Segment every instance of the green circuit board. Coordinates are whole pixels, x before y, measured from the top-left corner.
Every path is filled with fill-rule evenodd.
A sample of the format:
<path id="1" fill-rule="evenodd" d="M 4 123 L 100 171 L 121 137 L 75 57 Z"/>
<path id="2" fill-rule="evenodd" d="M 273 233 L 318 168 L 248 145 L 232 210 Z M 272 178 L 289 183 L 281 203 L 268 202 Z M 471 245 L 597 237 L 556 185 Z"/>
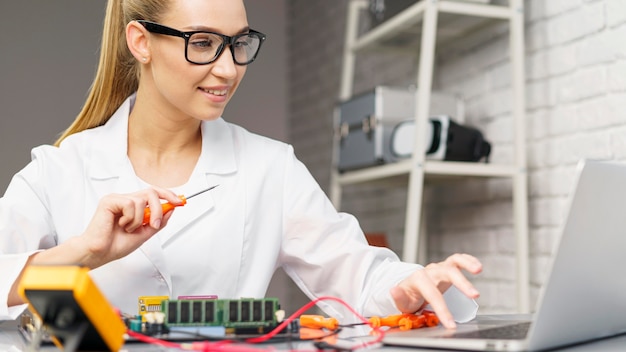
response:
<path id="1" fill-rule="evenodd" d="M 228 328 L 255 328 L 272 327 L 278 324 L 276 313 L 280 308 L 280 306 L 277 298 L 264 298 L 260 299 L 194 299 L 164 300 L 161 303 L 161 310 L 165 315 L 165 324 L 170 327 L 177 326 L 222 326 Z"/>

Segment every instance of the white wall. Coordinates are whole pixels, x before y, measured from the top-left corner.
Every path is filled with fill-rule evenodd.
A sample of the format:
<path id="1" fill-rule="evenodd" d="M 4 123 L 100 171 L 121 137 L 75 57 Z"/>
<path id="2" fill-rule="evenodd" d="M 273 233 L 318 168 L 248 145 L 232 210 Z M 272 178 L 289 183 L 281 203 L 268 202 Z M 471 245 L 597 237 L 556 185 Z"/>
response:
<path id="1" fill-rule="evenodd" d="M 582 158 L 609 160 L 626 160 L 626 2 L 619 0 L 574 0 L 560 1 L 526 0 L 526 74 L 527 94 L 526 111 L 529 200 L 531 305 L 536 302 L 539 289 L 545 280 L 548 266 L 567 211 L 568 198 L 573 188 L 575 165 Z M 479 255 L 485 264 L 485 269 L 476 282 L 482 294 L 480 300 L 484 311 L 515 311 L 514 274 L 515 260 L 514 256 L 515 244 L 511 226 L 510 185 L 503 181 L 492 180 L 439 188 L 437 194 L 436 235 L 432 236 L 433 257 L 437 258 L 454 251 L 468 251 Z M 510 157 L 511 147 L 510 88 L 509 61 L 506 57 L 507 39 L 506 33 L 458 57 L 441 60 L 437 84 L 440 88 L 461 94 L 466 100 L 469 119 L 479 125 L 494 145 L 493 162 L 503 161 Z"/>

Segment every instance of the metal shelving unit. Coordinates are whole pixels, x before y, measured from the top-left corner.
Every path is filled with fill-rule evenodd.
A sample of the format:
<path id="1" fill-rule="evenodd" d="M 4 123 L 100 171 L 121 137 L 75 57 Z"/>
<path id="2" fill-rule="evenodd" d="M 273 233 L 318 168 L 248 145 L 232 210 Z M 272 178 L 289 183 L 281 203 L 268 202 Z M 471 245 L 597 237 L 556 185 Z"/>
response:
<path id="1" fill-rule="evenodd" d="M 352 96 L 355 60 L 358 54 L 373 50 L 388 50 L 390 45 L 403 50 L 418 50 L 419 58 L 416 81 L 415 141 L 425 140 L 429 113 L 436 42 L 451 41 L 465 33 L 501 21 L 509 23 L 509 49 L 511 69 L 514 160 L 504 165 L 426 160 L 424 143 L 415 143 L 411 159 L 395 163 L 342 173 L 337 172 L 339 144 L 334 145 L 334 165 L 331 177 L 331 201 L 340 209 L 342 186 L 384 179 L 401 175 L 408 175 L 408 191 L 403 249 L 403 261 L 415 262 L 426 257 L 426 238 L 422 219 L 423 215 L 422 203 L 424 182 L 428 179 L 440 177 L 500 177 L 512 179 L 514 228 L 516 238 L 517 288 L 518 312 L 529 312 L 528 233 L 528 209 L 525 134 L 524 32 L 523 0 L 509 0 L 508 4 L 485 4 L 452 0 L 421 0 L 364 34 L 358 35 L 360 14 L 368 8 L 368 0 L 351 0 L 348 8 L 340 94 L 339 101 L 346 101 Z"/>

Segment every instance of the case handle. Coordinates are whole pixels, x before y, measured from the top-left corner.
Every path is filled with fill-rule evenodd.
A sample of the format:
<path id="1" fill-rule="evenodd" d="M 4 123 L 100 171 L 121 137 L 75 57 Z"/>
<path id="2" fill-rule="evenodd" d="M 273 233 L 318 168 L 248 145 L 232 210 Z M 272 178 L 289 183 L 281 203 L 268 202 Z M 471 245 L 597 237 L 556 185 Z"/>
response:
<path id="1" fill-rule="evenodd" d="M 337 137 L 341 143 L 350 133 L 358 130 L 362 130 L 366 134 L 368 139 L 371 140 L 373 133 L 376 128 L 377 124 L 377 117 L 374 115 L 370 115 L 359 121 L 351 123 L 344 122 L 340 124 L 337 128 L 335 132 L 336 137 Z"/>

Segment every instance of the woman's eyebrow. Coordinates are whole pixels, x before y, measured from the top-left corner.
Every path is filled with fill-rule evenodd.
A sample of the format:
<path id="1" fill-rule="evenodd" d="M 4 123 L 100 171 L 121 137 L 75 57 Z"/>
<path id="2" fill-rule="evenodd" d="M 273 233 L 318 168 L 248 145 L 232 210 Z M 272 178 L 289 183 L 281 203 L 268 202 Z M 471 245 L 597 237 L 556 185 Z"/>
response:
<path id="1" fill-rule="evenodd" d="M 198 30 L 201 31 L 207 31 L 211 32 L 222 33 L 221 31 L 215 28 L 202 25 L 193 25 L 185 28 L 185 30 L 189 30 L 194 31 Z M 249 26 L 245 26 L 240 30 L 235 33 L 239 34 L 242 33 L 246 33 L 250 31 L 250 27 Z"/>

